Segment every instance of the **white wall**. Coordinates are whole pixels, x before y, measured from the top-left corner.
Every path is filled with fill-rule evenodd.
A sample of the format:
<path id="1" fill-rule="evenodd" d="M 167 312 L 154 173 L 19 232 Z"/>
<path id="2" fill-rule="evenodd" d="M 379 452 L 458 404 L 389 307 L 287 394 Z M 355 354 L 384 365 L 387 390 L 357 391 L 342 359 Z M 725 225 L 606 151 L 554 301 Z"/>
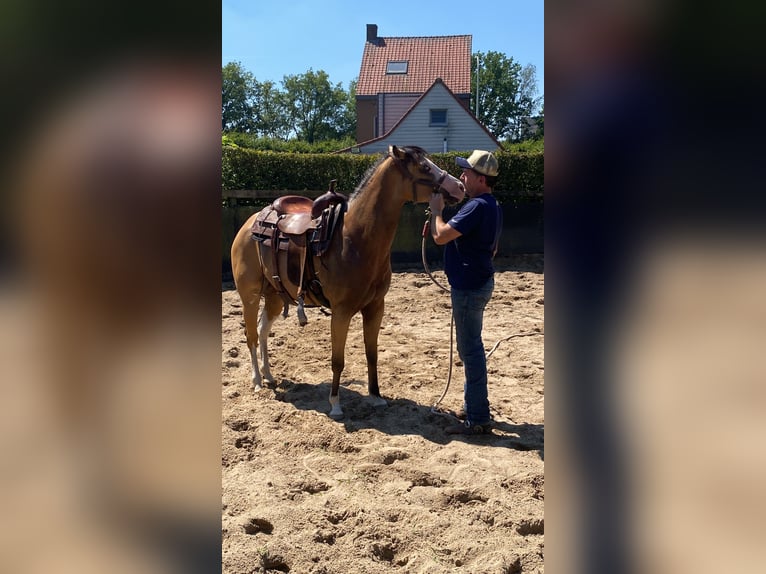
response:
<path id="1" fill-rule="evenodd" d="M 471 115 L 447 90 L 443 84 L 436 84 L 394 130 L 391 134 L 380 140 L 360 147 L 363 153 L 384 153 L 390 144 L 399 145 L 416 145 L 422 147 L 429 153 L 439 153 L 444 151 L 444 138 L 447 138 L 447 151 L 464 151 L 476 149 L 494 150 L 498 148 L 497 143 L 474 119 Z M 447 109 L 447 126 L 430 126 L 430 109 Z"/>

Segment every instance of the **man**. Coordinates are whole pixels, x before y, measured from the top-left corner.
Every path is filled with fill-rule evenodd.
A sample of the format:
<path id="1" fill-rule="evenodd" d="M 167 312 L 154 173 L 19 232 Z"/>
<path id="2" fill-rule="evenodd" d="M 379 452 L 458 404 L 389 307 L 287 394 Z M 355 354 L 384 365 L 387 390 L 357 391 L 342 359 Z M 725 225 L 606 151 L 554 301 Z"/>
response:
<path id="1" fill-rule="evenodd" d="M 494 269 L 492 260 L 496 251 L 502 223 L 502 213 L 492 193 L 498 174 L 498 161 L 489 151 L 475 150 L 468 158 L 456 157 L 456 162 L 463 170 L 461 177 L 469 199 L 449 221 L 445 222 L 442 217 L 444 201 L 440 194 L 434 194 L 429 202 L 432 216 L 431 231 L 436 244 L 445 246 L 445 270 L 450 286 L 458 352 L 465 369 L 464 407 L 458 418 L 464 419 L 464 423 L 451 426 L 446 429 L 448 434 L 486 434 L 492 432 L 488 396 L 486 360 L 482 336 L 484 310 L 491 297 L 494 286 Z"/>

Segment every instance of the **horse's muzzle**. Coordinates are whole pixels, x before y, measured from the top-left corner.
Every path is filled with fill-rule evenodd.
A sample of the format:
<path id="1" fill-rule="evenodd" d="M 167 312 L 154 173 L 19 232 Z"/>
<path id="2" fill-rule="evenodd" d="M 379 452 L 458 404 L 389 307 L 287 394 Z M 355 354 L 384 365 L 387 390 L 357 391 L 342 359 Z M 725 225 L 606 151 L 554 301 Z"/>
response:
<path id="1" fill-rule="evenodd" d="M 463 183 L 458 179 L 445 172 L 445 176 L 439 184 L 439 190 L 443 196 L 446 204 L 450 205 L 454 205 L 461 202 L 464 198 L 465 194 L 465 189 Z"/>

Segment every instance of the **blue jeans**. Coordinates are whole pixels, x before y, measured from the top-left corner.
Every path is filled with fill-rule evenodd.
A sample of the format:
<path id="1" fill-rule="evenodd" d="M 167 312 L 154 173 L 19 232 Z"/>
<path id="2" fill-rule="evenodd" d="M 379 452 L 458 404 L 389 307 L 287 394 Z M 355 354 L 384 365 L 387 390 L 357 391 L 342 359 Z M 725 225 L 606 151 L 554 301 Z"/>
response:
<path id="1" fill-rule="evenodd" d="M 488 397 L 488 384 L 485 352 L 482 338 L 483 318 L 484 310 L 490 299 L 494 288 L 494 280 L 492 276 L 482 287 L 470 290 L 451 289 L 452 308 L 455 323 L 458 354 L 464 365 L 465 376 L 464 391 L 464 403 L 467 419 L 471 424 L 485 424 L 491 421 Z"/>

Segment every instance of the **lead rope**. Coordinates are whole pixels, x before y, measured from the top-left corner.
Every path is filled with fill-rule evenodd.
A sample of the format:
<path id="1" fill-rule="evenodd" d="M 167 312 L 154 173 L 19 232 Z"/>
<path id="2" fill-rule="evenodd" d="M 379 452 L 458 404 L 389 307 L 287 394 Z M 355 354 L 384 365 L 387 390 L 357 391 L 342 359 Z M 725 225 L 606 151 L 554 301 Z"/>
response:
<path id="1" fill-rule="evenodd" d="M 453 360 L 453 351 L 454 345 L 453 341 L 454 327 L 454 314 L 451 310 L 450 339 L 450 347 L 448 377 L 444 390 L 438 400 L 431 406 L 431 413 L 441 415 L 457 421 L 462 422 L 450 412 L 440 408 L 438 406 L 445 397 L 450 386 L 452 376 Z M 422 233 L 421 252 L 423 265 L 426 272 L 435 285 L 445 292 L 450 294 L 450 290 L 442 285 L 433 275 L 427 263 L 426 250 L 426 239 L 430 231 L 430 210 L 427 208 L 426 213 L 427 217 L 423 227 Z"/>

